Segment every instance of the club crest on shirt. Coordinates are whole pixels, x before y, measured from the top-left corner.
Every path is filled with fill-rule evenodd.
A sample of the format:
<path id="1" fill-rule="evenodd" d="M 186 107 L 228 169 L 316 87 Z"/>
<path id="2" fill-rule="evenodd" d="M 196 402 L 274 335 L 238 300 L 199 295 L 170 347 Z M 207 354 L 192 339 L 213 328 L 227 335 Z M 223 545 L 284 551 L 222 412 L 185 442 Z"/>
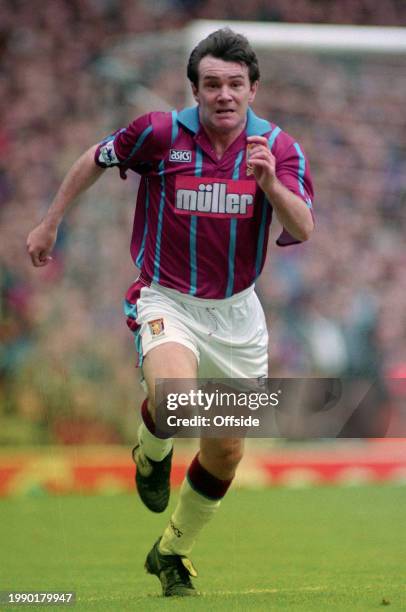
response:
<path id="1" fill-rule="evenodd" d="M 164 322 L 163 318 L 159 318 L 151 321 L 148 321 L 148 325 L 152 336 L 156 337 L 163 333 L 164 331 Z"/>

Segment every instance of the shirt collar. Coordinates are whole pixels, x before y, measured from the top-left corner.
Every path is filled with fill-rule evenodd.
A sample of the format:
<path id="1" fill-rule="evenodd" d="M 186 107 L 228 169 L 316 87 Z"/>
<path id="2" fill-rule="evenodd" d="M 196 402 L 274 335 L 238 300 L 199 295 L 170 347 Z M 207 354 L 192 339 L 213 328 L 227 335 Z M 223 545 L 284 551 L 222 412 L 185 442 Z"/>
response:
<path id="1" fill-rule="evenodd" d="M 272 129 L 270 122 L 259 117 L 253 112 L 251 108 L 248 108 L 247 115 L 247 124 L 246 128 L 247 136 L 259 135 L 262 136 L 268 132 L 270 132 Z"/>
<path id="2" fill-rule="evenodd" d="M 178 113 L 177 117 L 177 121 L 195 134 L 199 131 L 200 125 L 198 110 L 198 106 L 189 107 L 185 108 Z"/>
<path id="3" fill-rule="evenodd" d="M 271 124 L 266 120 L 259 117 L 253 112 L 251 108 L 248 108 L 247 115 L 247 121 L 246 130 L 247 136 L 256 135 L 263 135 L 272 130 Z M 198 106 L 191 107 L 188 107 L 180 111 L 177 116 L 177 121 L 195 134 L 199 131 L 200 125 L 198 110 Z"/>

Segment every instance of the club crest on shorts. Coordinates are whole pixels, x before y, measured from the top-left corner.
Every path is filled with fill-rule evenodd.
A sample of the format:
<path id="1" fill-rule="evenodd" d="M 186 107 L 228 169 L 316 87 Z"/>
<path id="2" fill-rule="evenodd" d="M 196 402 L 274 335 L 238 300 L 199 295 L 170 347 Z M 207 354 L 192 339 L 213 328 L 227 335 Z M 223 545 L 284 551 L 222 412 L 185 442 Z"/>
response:
<path id="1" fill-rule="evenodd" d="M 163 318 L 159 318 L 151 321 L 148 321 L 148 325 L 152 336 L 154 337 L 158 336 L 164 332 L 164 322 Z"/>

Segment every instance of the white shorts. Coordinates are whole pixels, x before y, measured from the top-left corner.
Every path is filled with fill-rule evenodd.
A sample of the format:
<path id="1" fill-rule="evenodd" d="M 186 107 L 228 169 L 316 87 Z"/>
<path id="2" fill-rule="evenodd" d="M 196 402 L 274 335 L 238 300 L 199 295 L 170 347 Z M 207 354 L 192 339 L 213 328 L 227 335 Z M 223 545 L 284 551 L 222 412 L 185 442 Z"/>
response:
<path id="1" fill-rule="evenodd" d="M 142 285 L 135 304 L 131 304 L 133 318 L 127 307 L 126 313 L 132 323 L 131 327 L 135 334 L 140 366 L 143 359 L 152 348 L 168 342 L 176 342 L 190 349 L 198 360 L 198 378 L 253 378 L 268 377 L 268 336 L 266 322 L 263 310 L 253 286 L 228 298 L 215 300 L 198 298 L 152 283 L 151 286 Z"/>

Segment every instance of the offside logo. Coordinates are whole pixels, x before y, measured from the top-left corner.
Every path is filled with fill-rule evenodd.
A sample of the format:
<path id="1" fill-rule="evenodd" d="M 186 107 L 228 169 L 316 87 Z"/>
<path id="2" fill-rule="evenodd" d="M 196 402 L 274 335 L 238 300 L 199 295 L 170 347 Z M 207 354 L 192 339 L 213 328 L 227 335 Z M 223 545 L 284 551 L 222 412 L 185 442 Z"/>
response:
<path id="1" fill-rule="evenodd" d="M 192 158 L 192 151 L 188 150 L 182 150 L 170 149 L 170 152 L 169 161 L 186 163 L 191 162 Z"/>
<path id="2" fill-rule="evenodd" d="M 175 213 L 180 214 L 191 214 L 201 216 L 209 216 L 219 218 L 249 218 L 253 216 L 253 208 L 256 185 L 255 181 L 205 178 L 201 177 L 178 176 L 176 178 L 175 188 L 176 192 L 175 201 Z"/>

